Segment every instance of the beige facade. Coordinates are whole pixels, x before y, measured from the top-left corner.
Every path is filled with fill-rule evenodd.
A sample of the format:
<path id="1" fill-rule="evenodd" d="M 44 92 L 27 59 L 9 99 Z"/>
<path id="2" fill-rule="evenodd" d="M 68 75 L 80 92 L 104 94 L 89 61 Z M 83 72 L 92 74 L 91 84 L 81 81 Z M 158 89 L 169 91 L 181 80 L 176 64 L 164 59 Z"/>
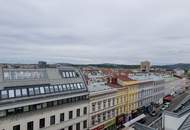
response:
<path id="1" fill-rule="evenodd" d="M 114 130 L 116 126 L 115 126 L 116 108 L 117 107 L 116 100 L 116 89 L 112 89 L 107 86 L 108 87 L 107 89 L 93 92 L 90 92 L 89 112 L 89 128 L 90 130 L 99 129 L 106 129 Z M 101 86 L 104 87 L 106 86 Z"/>

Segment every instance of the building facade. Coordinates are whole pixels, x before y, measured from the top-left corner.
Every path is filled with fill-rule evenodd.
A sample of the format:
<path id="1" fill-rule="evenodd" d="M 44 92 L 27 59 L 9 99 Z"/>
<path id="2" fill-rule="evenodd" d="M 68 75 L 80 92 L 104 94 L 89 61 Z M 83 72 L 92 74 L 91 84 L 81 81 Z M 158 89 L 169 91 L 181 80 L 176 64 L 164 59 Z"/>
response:
<path id="1" fill-rule="evenodd" d="M 142 108 L 146 111 L 151 111 L 152 108 L 150 108 L 152 103 L 161 104 L 165 93 L 164 88 L 165 90 L 165 83 L 163 79 L 158 77 L 154 78 L 150 78 L 146 77 L 146 79 L 141 77 L 140 79 L 139 76 L 128 76 L 133 80 L 130 80 L 132 81 L 119 79 L 118 82 L 120 85 L 125 86 L 127 87 L 128 105 L 128 113 L 134 113 L 137 109 Z"/>
<path id="2" fill-rule="evenodd" d="M 77 69 L 70 67 L 65 67 L 61 68 L 54 68 L 32 69 L 0 69 L 0 130 L 84 130 L 88 129 L 88 98 L 89 100 L 88 90 L 85 83 L 80 71 Z"/>
<path id="3" fill-rule="evenodd" d="M 110 87 L 106 85 L 102 84 L 94 84 L 90 86 L 89 87 L 90 94 L 89 111 L 89 124 L 90 130 L 115 130 L 116 128 L 116 106 L 117 108 L 116 99 L 116 94 L 117 90 Z"/>

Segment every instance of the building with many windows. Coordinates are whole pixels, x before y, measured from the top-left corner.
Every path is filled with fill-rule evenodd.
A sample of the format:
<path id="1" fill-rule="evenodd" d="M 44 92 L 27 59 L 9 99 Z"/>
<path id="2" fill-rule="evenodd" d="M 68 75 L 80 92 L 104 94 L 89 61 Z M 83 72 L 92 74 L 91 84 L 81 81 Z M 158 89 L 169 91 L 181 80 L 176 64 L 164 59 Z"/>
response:
<path id="1" fill-rule="evenodd" d="M 115 130 L 116 128 L 116 123 L 117 109 L 116 111 L 117 105 L 117 100 L 116 95 L 117 89 L 111 88 L 111 87 L 101 83 L 95 83 L 88 86 L 89 87 L 90 95 L 89 111 L 89 129 L 92 130 Z"/>
<path id="2" fill-rule="evenodd" d="M 88 90 L 86 86 L 85 82 L 80 70 L 70 67 L 62 67 L 58 68 L 52 68 L 30 69 L 24 69 L 20 68 L 16 69 L 12 68 L 0 68 L 0 130 L 84 130 L 88 129 L 88 101 L 89 97 Z"/>

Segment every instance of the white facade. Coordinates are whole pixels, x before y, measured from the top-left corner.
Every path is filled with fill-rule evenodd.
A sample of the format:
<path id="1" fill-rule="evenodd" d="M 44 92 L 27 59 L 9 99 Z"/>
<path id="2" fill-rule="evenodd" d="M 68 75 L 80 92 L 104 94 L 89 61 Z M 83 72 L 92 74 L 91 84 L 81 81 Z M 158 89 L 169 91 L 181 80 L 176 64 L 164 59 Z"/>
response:
<path id="1" fill-rule="evenodd" d="M 99 90 L 91 92 L 90 93 L 89 111 L 89 129 L 92 130 L 98 127 L 100 127 L 107 123 L 111 121 L 111 122 L 115 122 L 116 113 L 116 109 L 115 108 L 117 107 L 116 102 L 116 89 L 109 89 L 108 86 L 98 84 L 99 88 L 101 88 L 101 85 L 103 89 L 98 91 Z"/>
<path id="2" fill-rule="evenodd" d="M 151 102 L 159 104 L 160 103 L 162 103 L 164 95 L 164 81 L 160 80 L 161 81 L 157 81 L 145 82 L 145 84 L 143 84 L 141 83 L 139 87 L 140 87 L 138 93 L 138 107 L 147 106 L 151 104 Z"/>
<path id="3" fill-rule="evenodd" d="M 20 130 L 27 130 L 27 123 L 32 122 L 33 122 L 33 129 L 36 130 L 59 130 L 65 130 L 69 130 L 68 127 L 71 126 L 73 127 L 73 130 L 76 130 L 76 124 L 79 123 L 80 123 L 80 128 L 81 130 L 85 130 L 89 127 L 84 128 L 83 124 L 86 120 L 87 122 L 88 114 L 84 114 L 83 111 L 86 106 L 87 109 L 88 105 L 88 103 L 87 101 L 83 103 L 74 104 L 70 104 L 65 106 L 61 106 L 39 110 L 35 112 L 21 113 L 23 114 L 14 115 L 7 117 L 1 118 L 0 121 L 0 129 L 3 130 L 12 130 L 14 126 L 19 125 L 20 125 Z M 45 126 L 44 128 L 40 128 L 40 119 L 44 119 L 43 118 L 45 119 Z M 51 116 L 55 116 L 55 124 L 51 125 L 50 122 L 50 118 Z M 72 111 L 73 113 L 73 118 L 71 119 L 69 119 L 69 111 Z M 64 121 L 60 121 L 60 115 L 63 114 L 64 112 Z M 81 113 L 79 117 L 77 117 L 77 109 L 80 109 Z"/>
<path id="4" fill-rule="evenodd" d="M 176 93 L 180 93 L 184 91 L 185 91 L 186 84 L 184 83 L 187 82 L 183 79 L 175 78 L 168 80 L 165 81 L 165 95 L 174 95 Z"/>

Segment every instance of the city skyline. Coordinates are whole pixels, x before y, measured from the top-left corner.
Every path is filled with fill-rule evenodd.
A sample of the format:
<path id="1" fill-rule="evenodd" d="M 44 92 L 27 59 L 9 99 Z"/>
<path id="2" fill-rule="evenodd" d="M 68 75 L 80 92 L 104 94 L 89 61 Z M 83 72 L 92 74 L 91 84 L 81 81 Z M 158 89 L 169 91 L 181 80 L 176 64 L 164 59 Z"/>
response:
<path id="1" fill-rule="evenodd" d="M 148 60 L 155 64 L 190 63 L 189 59 L 190 53 L 189 39 L 190 27 L 190 17 L 188 13 L 190 10 L 189 6 L 190 2 L 185 0 L 179 1 L 175 0 L 161 1 L 142 0 L 126 1 L 121 0 L 117 1 L 109 0 L 99 1 L 64 1 L 60 0 L 54 1 L 42 1 L 36 0 L 30 1 L 18 0 L 8 1 L 0 1 L 0 54 L 2 55 L 0 58 L 0 62 L 5 63 L 36 63 L 40 60 L 44 60 L 50 63 L 62 62 L 67 63 L 81 64 L 102 63 L 131 64 L 139 64 L 139 61 Z"/>

